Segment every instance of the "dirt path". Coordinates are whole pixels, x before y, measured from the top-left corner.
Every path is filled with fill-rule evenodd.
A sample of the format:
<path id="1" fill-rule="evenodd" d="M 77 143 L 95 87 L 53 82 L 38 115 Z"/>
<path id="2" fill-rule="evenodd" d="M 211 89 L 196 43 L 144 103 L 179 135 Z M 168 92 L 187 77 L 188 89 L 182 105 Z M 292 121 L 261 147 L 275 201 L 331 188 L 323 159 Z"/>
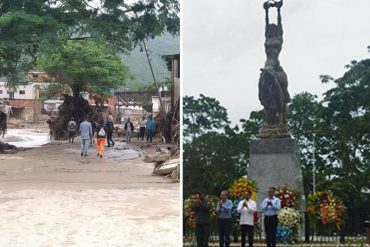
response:
<path id="1" fill-rule="evenodd" d="M 153 152 L 153 148 L 141 150 L 136 145 L 128 145 L 123 142 L 118 142 L 114 149 L 108 149 L 104 159 L 96 157 L 94 148 L 90 148 L 88 157 L 80 157 L 79 142 L 76 143 L 53 142 L 41 147 L 14 154 L 0 155 L 0 247 L 23 246 L 35 247 L 58 246 L 84 246 L 88 247 L 101 246 L 179 246 L 181 238 L 179 205 L 179 184 L 172 183 L 167 179 L 151 175 L 153 165 L 142 162 L 144 152 Z"/>

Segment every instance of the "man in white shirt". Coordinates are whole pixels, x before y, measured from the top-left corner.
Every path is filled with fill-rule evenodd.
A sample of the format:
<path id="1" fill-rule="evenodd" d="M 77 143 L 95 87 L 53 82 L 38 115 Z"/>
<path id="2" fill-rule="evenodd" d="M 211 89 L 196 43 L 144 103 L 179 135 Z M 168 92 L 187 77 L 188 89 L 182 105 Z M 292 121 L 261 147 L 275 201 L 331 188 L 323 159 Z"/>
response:
<path id="1" fill-rule="evenodd" d="M 254 214 L 257 210 L 257 207 L 256 202 L 251 199 L 251 195 L 249 191 L 248 190 L 245 194 L 245 199 L 239 202 L 237 209 L 237 212 L 240 213 L 240 223 L 241 237 L 242 247 L 245 247 L 246 240 L 246 236 L 248 233 L 248 237 L 249 247 L 253 247 L 254 222 Z"/>
<path id="2" fill-rule="evenodd" d="M 266 241 L 267 247 L 275 247 L 276 245 L 276 234 L 278 223 L 278 219 L 277 215 L 281 207 L 281 203 L 279 198 L 275 197 L 275 193 L 276 189 L 277 188 L 271 187 L 267 190 L 268 197 L 263 200 L 261 205 L 261 209 L 264 213 L 264 224 L 266 235 Z"/>

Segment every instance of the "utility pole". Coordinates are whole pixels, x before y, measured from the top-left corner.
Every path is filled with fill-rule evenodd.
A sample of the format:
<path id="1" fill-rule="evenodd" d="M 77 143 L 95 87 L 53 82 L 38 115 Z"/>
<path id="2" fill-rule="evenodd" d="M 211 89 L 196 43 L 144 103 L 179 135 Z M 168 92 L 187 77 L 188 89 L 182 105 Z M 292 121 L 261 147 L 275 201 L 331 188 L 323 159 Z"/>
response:
<path id="1" fill-rule="evenodd" d="M 315 149 L 315 135 L 313 132 L 313 145 L 312 158 L 313 166 L 312 170 L 313 174 L 313 193 L 317 192 L 316 191 L 316 166 Z"/>
<path id="2" fill-rule="evenodd" d="M 148 62 L 153 79 L 154 82 L 156 86 L 159 99 L 160 107 L 160 112 L 162 112 L 164 117 L 165 110 L 163 105 L 162 100 L 160 93 L 160 89 L 158 83 L 155 78 L 154 72 L 152 66 L 149 54 L 147 48 L 146 44 L 145 39 L 141 40 L 143 41 L 144 50 L 145 50 Z"/>
<path id="3" fill-rule="evenodd" d="M 149 54 L 147 48 L 145 40 L 145 38 L 142 39 L 142 40 L 144 48 L 148 62 L 153 79 L 154 82 L 156 86 L 159 99 L 160 107 L 160 112 L 164 114 L 162 115 L 165 116 L 165 110 L 163 105 L 162 100 L 160 93 L 160 91 L 158 83 L 155 78 L 154 72 L 152 66 Z M 134 13 L 137 19 L 138 17 L 138 15 L 135 11 Z"/>
<path id="4" fill-rule="evenodd" d="M 315 194 L 316 190 L 316 166 L 315 149 L 315 133 L 313 133 L 312 140 L 313 149 L 312 152 L 312 158 L 313 166 L 312 170 L 313 174 L 312 173 L 313 185 L 313 194 Z M 316 222 L 314 225 L 314 230 L 313 239 L 315 242 L 316 232 Z"/>

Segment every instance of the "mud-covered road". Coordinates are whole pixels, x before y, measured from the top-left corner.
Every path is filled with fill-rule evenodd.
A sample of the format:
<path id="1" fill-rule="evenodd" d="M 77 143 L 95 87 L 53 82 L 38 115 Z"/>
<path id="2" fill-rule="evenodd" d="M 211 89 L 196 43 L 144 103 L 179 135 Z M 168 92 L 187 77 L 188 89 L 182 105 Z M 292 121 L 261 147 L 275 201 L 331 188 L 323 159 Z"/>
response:
<path id="1" fill-rule="evenodd" d="M 95 144 L 90 148 L 88 157 L 80 157 L 79 143 L 78 138 L 74 144 L 63 141 L 51 142 L 45 145 L 14 154 L 0 154 L 0 246 L 9 247 L 84 246 L 89 247 L 104 246 L 178 246 L 181 242 L 179 202 L 180 195 L 179 184 L 175 184 L 166 178 L 151 175 L 153 165 L 142 162 L 146 153 L 154 152 L 154 147 L 140 148 L 140 143 L 128 145 L 124 142 L 118 141 L 116 147 L 108 149 L 103 159 L 96 157 Z M 45 133 L 35 133 L 40 137 L 37 141 L 45 137 Z"/>

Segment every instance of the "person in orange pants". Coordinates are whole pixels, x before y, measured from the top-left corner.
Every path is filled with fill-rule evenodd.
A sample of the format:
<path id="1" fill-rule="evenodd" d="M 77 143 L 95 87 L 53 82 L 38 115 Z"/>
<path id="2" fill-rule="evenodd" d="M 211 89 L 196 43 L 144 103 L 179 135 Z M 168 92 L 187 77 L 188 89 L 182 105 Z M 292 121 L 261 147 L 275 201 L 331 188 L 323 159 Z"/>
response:
<path id="1" fill-rule="evenodd" d="M 98 125 L 96 130 L 97 142 L 97 156 L 100 156 L 100 158 L 103 158 L 104 148 L 105 147 L 106 131 L 104 127 L 103 128 L 104 124 L 102 125 Z"/>

